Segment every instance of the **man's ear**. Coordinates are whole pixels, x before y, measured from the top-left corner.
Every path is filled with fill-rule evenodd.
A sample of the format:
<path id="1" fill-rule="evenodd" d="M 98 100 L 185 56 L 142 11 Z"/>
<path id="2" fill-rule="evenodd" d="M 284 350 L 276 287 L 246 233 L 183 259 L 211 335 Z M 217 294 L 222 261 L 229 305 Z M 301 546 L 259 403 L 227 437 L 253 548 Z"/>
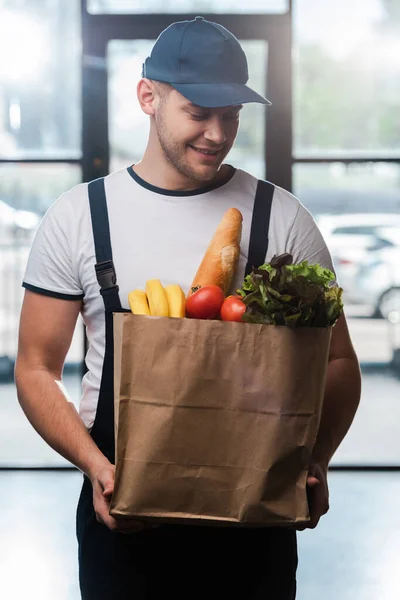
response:
<path id="1" fill-rule="evenodd" d="M 137 95 L 139 103 L 144 113 L 150 116 L 154 116 L 159 100 L 157 92 L 153 82 L 148 79 L 144 78 L 139 81 L 137 88 Z"/>

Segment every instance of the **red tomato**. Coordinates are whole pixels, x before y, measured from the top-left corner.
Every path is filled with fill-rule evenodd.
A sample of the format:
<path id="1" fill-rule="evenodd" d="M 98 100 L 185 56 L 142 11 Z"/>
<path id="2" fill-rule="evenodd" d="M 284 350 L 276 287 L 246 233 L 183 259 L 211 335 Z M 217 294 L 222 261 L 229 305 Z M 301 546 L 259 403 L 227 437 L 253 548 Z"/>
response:
<path id="1" fill-rule="evenodd" d="M 204 285 L 197 290 L 186 299 L 186 312 L 189 318 L 206 319 L 212 319 L 218 316 L 220 310 L 225 297 L 222 289 L 216 285 Z"/>
<path id="2" fill-rule="evenodd" d="M 231 295 L 226 298 L 222 305 L 220 313 L 222 320 L 227 321 L 242 321 L 242 317 L 246 309 L 246 306 L 240 297 Z"/>

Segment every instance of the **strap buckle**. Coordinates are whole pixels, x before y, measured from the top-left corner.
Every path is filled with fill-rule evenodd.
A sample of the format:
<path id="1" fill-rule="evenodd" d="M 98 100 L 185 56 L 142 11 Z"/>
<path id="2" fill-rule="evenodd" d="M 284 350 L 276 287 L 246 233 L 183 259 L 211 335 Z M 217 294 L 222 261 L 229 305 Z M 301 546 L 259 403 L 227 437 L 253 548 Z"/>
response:
<path id="1" fill-rule="evenodd" d="M 118 288 L 116 281 L 116 273 L 112 259 L 107 261 L 101 262 L 96 264 L 95 268 L 97 279 L 101 289 L 101 292 L 107 290 L 114 288 Z"/>

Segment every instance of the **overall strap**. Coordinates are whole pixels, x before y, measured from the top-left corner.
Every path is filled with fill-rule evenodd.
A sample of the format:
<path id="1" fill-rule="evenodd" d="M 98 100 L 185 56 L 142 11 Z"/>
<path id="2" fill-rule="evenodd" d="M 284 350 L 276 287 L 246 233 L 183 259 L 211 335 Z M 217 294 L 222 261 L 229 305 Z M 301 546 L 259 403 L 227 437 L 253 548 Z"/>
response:
<path id="1" fill-rule="evenodd" d="M 270 182 L 263 180 L 259 180 L 257 187 L 254 203 L 249 243 L 248 258 L 245 270 L 245 277 L 249 274 L 253 267 L 257 268 L 261 265 L 264 264 L 269 242 L 268 236 L 271 210 L 272 203 L 275 186 Z"/>
<path id="2" fill-rule="evenodd" d="M 121 310 L 121 305 L 119 295 L 119 288 L 116 282 L 116 274 L 112 258 L 112 252 L 107 205 L 104 182 L 104 178 L 99 178 L 88 183 L 88 191 L 96 258 L 95 270 L 98 283 L 100 287 L 100 294 L 102 295 L 106 311 L 111 312 Z"/>

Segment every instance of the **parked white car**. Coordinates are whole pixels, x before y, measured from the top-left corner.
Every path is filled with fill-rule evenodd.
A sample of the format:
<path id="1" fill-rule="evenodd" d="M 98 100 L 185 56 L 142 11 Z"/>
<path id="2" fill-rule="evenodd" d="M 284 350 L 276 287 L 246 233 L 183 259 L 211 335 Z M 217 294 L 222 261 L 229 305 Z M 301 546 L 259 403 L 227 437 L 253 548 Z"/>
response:
<path id="1" fill-rule="evenodd" d="M 25 241 L 30 244 L 33 235 L 37 228 L 40 222 L 40 216 L 31 211 L 16 209 L 0 199 L 0 240 L 1 244 L 13 244 L 17 241 Z"/>
<path id="2" fill-rule="evenodd" d="M 384 228 L 377 232 L 378 238 L 386 242 L 383 247 L 370 251 L 358 269 L 355 279 L 355 286 L 353 292 L 355 300 L 370 306 L 373 314 L 392 320 L 398 320 L 400 316 L 400 228 Z"/>
<path id="3" fill-rule="evenodd" d="M 374 252 L 378 252 L 387 248 L 391 248 L 396 245 L 395 238 L 398 234 L 394 232 L 394 238 L 384 235 L 384 231 L 395 230 L 400 227 L 400 214 L 392 213 L 353 213 L 338 215 L 321 215 L 316 220 L 331 253 L 338 282 L 344 290 L 344 302 L 366 305 L 370 305 L 360 292 L 357 278 L 361 267 L 366 268 L 366 263 L 370 264 Z M 379 309 L 376 314 L 381 314 Z"/>

